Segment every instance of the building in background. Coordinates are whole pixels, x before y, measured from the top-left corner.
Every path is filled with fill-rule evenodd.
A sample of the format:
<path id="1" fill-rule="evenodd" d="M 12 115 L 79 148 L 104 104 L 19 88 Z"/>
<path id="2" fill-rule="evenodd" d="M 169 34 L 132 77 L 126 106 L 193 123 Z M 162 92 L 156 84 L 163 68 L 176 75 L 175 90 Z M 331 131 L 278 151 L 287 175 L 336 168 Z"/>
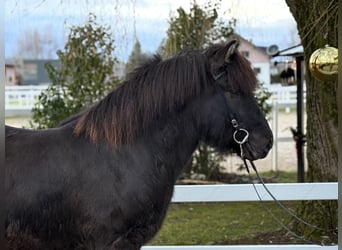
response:
<path id="1" fill-rule="evenodd" d="M 48 85 L 51 81 L 47 72 L 45 68 L 45 64 L 49 62 L 55 67 L 60 66 L 60 60 L 31 59 L 24 59 L 13 58 L 5 60 L 5 86 L 13 86 L 18 85 L 22 86 L 33 85 Z M 119 78 L 123 77 L 125 65 L 121 62 L 117 62 L 114 66 L 114 71 L 115 69 L 116 74 Z"/>
<path id="2" fill-rule="evenodd" d="M 237 34 L 233 34 L 233 38 L 237 39 L 240 43 L 239 50 L 242 55 L 251 62 L 253 68 L 257 76 L 257 79 L 266 86 L 270 85 L 271 83 L 270 68 L 271 70 L 271 59 L 272 59 L 266 52 L 266 47 L 259 47 L 255 45 L 251 42 L 243 38 Z"/>
<path id="3" fill-rule="evenodd" d="M 16 67 L 15 63 L 9 60 L 6 60 L 5 65 L 5 86 L 11 86 L 18 85 L 16 69 Z"/>
<path id="4" fill-rule="evenodd" d="M 5 60 L 5 86 L 26 85 L 46 85 L 51 82 L 49 78 L 48 74 L 45 68 L 45 64 L 49 62 L 54 66 L 60 65 L 60 62 L 57 60 L 30 59 L 13 58 Z"/>

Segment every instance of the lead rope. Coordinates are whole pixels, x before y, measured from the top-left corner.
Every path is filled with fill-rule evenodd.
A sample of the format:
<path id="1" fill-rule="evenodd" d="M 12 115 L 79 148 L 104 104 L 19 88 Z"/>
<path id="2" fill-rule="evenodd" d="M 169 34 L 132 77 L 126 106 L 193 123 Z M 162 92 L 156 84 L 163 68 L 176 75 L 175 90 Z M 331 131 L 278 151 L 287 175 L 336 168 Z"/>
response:
<path id="1" fill-rule="evenodd" d="M 263 206 L 277 223 L 290 234 L 296 238 L 308 243 L 313 244 L 322 245 L 322 244 L 305 239 L 305 237 L 297 234 L 288 227 L 274 214 L 270 208 L 264 205 L 264 202 L 261 197 L 254 183 L 252 182 L 253 187 L 260 201 Z M 302 222 L 306 225 L 310 226 L 310 224 L 304 221 L 287 208 L 274 197 L 269 190 L 259 175 L 257 171 L 256 172 L 256 173 L 265 190 L 269 193 L 272 198 L 280 208 L 293 217 L 298 220 Z M 245 158 L 243 158 L 243 161 L 246 167 L 250 179 L 251 181 L 251 177 L 249 169 Z M 250 161 L 251 164 L 254 171 L 255 171 L 253 162 Z"/>
<path id="2" fill-rule="evenodd" d="M 257 176 L 263 187 L 279 207 L 288 214 L 297 220 L 305 225 L 314 229 L 327 232 L 328 231 L 333 231 L 335 230 L 326 229 L 318 227 L 307 222 L 300 218 L 290 210 L 277 200 L 267 187 L 258 172 L 253 162 L 249 160 L 250 163 Z M 250 179 L 251 181 L 251 177 L 249 169 L 244 153 L 243 148 L 243 144 L 247 142 L 249 136 L 249 132 L 245 129 L 239 128 L 237 121 L 234 119 L 232 119 L 231 122 L 236 131 L 233 134 L 233 138 L 235 142 L 239 145 L 240 149 L 240 154 L 245 166 Z M 266 206 L 264 206 L 271 215 L 273 219 L 285 229 L 289 233 L 293 236 L 308 243 L 312 244 L 323 245 L 323 243 L 319 243 L 308 240 L 294 232 L 284 224 L 281 220 L 277 218 L 271 210 Z M 252 182 L 253 187 L 261 203 L 264 205 L 261 197 L 255 186 L 254 182 Z M 242 139 L 237 138 L 239 133 L 244 133 L 244 136 L 241 137 Z"/>

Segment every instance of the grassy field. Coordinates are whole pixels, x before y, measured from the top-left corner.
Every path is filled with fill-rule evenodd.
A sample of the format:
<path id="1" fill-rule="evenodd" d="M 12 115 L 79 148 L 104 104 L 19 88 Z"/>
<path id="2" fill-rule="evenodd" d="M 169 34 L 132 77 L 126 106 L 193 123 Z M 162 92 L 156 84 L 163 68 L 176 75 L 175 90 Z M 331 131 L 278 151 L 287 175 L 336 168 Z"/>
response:
<path id="1" fill-rule="evenodd" d="M 259 234 L 272 233 L 279 231 L 281 227 L 272 217 L 265 207 L 271 210 L 274 215 L 286 225 L 290 220 L 289 216 L 283 212 L 271 202 L 260 203 L 252 202 L 238 202 L 236 203 L 206 203 L 196 204 L 192 203 L 182 204 L 173 204 L 171 205 L 165 222 L 161 230 L 158 234 L 150 243 L 152 245 L 203 245 L 230 244 L 234 242 L 238 242 L 251 241 L 256 238 Z M 296 208 L 296 202 L 286 202 L 287 207 Z M 257 239 L 255 244 L 261 244 Z"/>
<path id="2" fill-rule="evenodd" d="M 289 216 L 282 211 L 272 202 L 229 202 L 225 203 L 199 203 L 171 204 L 165 221 L 162 228 L 156 237 L 150 243 L 150 245 L 195 245 L 236 244 L 242 244 L 246 243 L 261 244 L 266 241 L 273 241 L 269 235 L 280 234 L 285 234 L 281 231 L 281 226 L 273 219 L 268 210 L 269 209 L 279 219 L 286 225 L 290 222 Z M 278 182 L 296 182 L 296 173 L 292 172 L 266 172 L 260 174 L 266 178 L 271 178 Z M 291 209 L 295 209 L 299 202 L 286 202 L 285 205 Z M 261 235 L 267 235 L 266 239 L 262 239 Z M 282 241 L 284 237 L 280 237 Z"/>

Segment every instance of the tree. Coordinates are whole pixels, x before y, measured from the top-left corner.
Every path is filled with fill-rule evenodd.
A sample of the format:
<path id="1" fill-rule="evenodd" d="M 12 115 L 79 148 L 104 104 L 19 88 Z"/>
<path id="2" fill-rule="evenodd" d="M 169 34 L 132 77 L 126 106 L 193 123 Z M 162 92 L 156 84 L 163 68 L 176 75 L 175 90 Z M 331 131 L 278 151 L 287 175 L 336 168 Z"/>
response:
<path id="1" fill-rule="evenodd" d="M 189 13 L 181 7 L 177 9 L 177 15 L 171 17 L 169 23 L 169 27 L 167 31 L 167 37 L 163 41 L 158 52 L 165 57 L 171 56 L 182 50 L 191 49 L 202 49 L 210 45 L 223 39 L 225 40 L 232 34 L 235 23 L 235 19 L 225 22 L 218 17 L 217 10 L 220 5 L 220 1 L 213 2 L 209 1 L 203 8 L 198 5 L 196 1 L 192 1 Z M 214 177 L 222 168 L 220 163 L 223 159 L 223 155 L 218 153 L 212 148 L 205 145 L 201 144 L 193 155 L 193 159 L 188 169 L 197 174 L 202 174 L 208 179 Z"/>
<path id="2" fill-rule="evenodd" d="M 308 165 L 307 180 L 310 182 L 333 181 L 337 181 L 338 173 L 337 133 L 338 125 L 337 92 L 337 81 L 325 82 L 320 81 L 313 77 L 311 73 L 307 69 L 306 76 L 306 94 L 307 98 L 306 102 L 307 118 L 307 157 Z M 336 47 L 338 42 L 338 29 L 337 25 L 338 11 L 338 0 L 323 0 L 319 1 L 303 0 L 286 0 L 291 12 L 296 20 L 297 26 L 304 50 L 304 58 L 309 59 L 311 54 L 317 49 L 324 47 L 325 44 Z M 303 203 L 300 211 L 301 215 L 310 223 L 329 230 L 325 232 L 319 232 L 303 225 L 295 224 L 295 229 L 300 233 L 306 236 L 315 235 L 329 236 L 330 241 L 337 243 L 337 202 L 333 201 L 312 201 Z"/>
<path id="3" fill-rule="evenodd" d="M 214 2 L 208 1 L 206 5 L 202 8 L 194 0 L 191 4 L 189 14 L 181 7 L 177 9 L 177 15 L 171 17 L 169 23 L 170 25 L 167 31 L 167 38 L 161 43 L 160 51 L 164 57 L 173 55 L 182 50 L 191 49 L 199 49 L 207 47 L 211 44 L 227 39 L 233 32 L 235 26 L 236 20 L 232 19 L 227 22 L 218 17 L 217 10 L 220 6 L 220 0 Z"/>
<path id="4" fill-rule="evenodd" d="M 76 113 L 104 97 L 118 82 L 117 78 L 114 71 L 114 65 L 117 60 L 113 57 L 114 43 L 107 28 L 100 26 L 96 23 L 96 16 L 90 14 L 88 22 L 83 26 L 79 27 L 75 26 L 71 28 L 68 39 L 63 51 L 57 51 L 58 57 L 61 63 L 61 67 L 55 67 L 50 64 L 45 65 L 52 83 L 49 86 L 47 90 L 42 92 L 39 97 L 37 102 L 32 110 L 33 116 L 33 121 L 38 128 L 54 127 L 62 120 Z"/>
<path id="5" fill-rule="evenodd" d="M 126 65 L 125 70 L 126 75 L 129 73 L 142 63 L 147 60 L 148 56 L 147 54 L 141 52 L 141 45 L 138 39 L 136 39 L 133 50 L 128 59 L 128 61 Z"/>
<path id="6" fill-rule="evenodd" d="M 220 6 L 221 0 L 216 1 L 208 1 L 203 8 L 198 5 L 196 1 L 192 1 L 189 13 L 187 12 L 181 7 L 177 9 L 177 15 L 171 17 L 169 23 L 170 25 L 167 31 L 167 37 L 163 41 L 159 49 L 159 53 L 165 57 L 171 56 L 182 50 L 191 49 L 202 49 L 208 47 L 214 43 L 226 41 L 233 33 L 236 21 L 234 18 L 227 21 L 219 18 L 217 11 Z M 187 169 L 188 173 L 190 169 L 197 174 L 202 174 L 208 179 L 214 178 L 219 174 L 223 167 L 220 164 L 224 158 L 222 154 L 217 152 L 212 148 L 202 144 L 201 143 L 193 155 L 193 160 Z M 270 105 L 267 105 L 266 100 L 270 97 L 271 93 L 266 90 L 264 86 L 260 83 L 260 87 L 257 92 L 257 100 L 262 110 L 267 114 L 270 110 Z"/>
<path id="7" fill-rule="evenodd" d="M 17 40 L 17 50 L 18 56 L 27 58 L 40 59 L 44 58 L 48 59 L 52 58 L 52 51 L 57 49 L 57 45 L 56 38 L 54 34 L 52 33 L 53 27 L 52 25 L 48 25 L 44 28 L 44 32 L 43 36 L 37 29 L 31 30 L 26 30 L 21 37 Z"/>

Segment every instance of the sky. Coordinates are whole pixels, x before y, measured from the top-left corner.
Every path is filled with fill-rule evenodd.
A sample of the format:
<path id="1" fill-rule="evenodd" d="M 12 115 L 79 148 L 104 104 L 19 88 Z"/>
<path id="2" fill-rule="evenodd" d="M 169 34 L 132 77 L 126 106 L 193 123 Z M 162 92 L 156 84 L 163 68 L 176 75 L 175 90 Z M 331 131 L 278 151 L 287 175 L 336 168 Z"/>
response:
<path id="1" fill-rule="evenodd" d="M 81 25 L 85 23 L 90 12 L 95 14 L 99 23 L 110 26 L 115 41 L 117 58 L 126 61 L 133 47 L 135 32 L 145 53 L 155 53 L 166 33 L 170 16 L 174 14 L 179 7 L 189 10 L 191 0 L 5 0 L 5 57 L 19 56 L 18 44 L 28 39 L 24 35 L 36 31 L 47 39 L 53 40 L 48 45 L 51 51 L 48 56 L 55 57 L 55 50 L 63 48 L 69 30 L 72 25 Z M 252 41 L 255 45 L 264 47 L 276 44 L 282 49 L 298 44 L 299 40 L 297 33 L 296 24 L 284 0 L 222 0 L 219 17 L 226 19 L 237 18 L 236 32 L 246 39 Z M 196 0 L 200 6 L 204 6 L 207 0 Z"/>

